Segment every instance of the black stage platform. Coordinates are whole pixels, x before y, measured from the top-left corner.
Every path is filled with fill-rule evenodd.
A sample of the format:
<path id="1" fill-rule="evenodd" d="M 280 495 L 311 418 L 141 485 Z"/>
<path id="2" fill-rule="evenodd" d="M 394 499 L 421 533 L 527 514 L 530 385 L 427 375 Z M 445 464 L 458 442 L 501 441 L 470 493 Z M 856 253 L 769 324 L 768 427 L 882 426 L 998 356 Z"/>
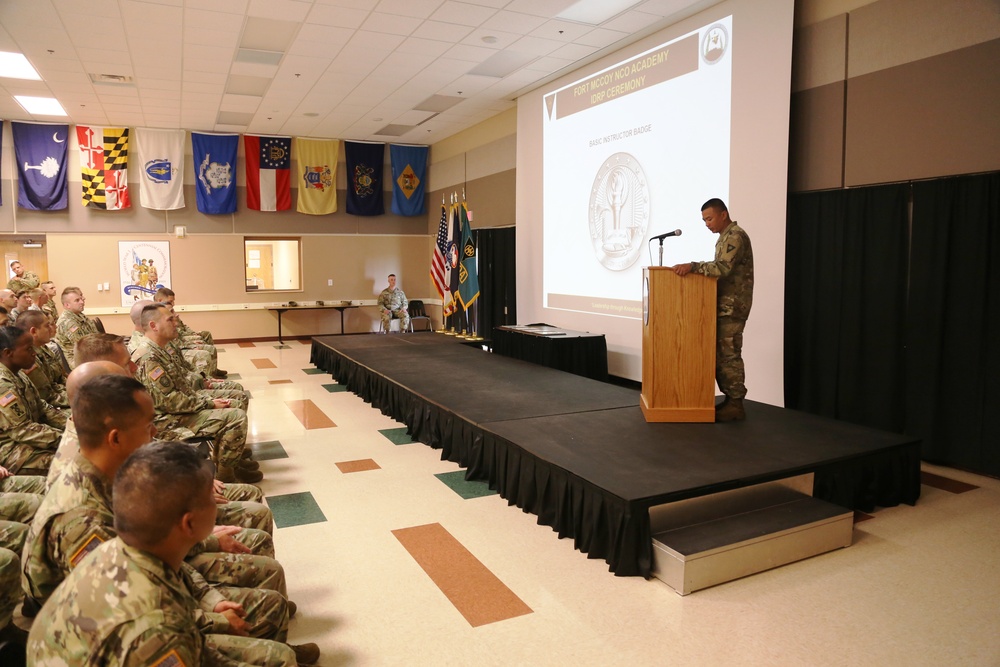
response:
<path id="1" fill-rule="evenodd" d="M 540 524 L 551 526 L 562 537 L 573 537 L 575 546 L 593 558 L 605 558 L 614 574 L 650 576 L 652 555 L 649 513 L 650 506 L 811 472 L 815 474 L 814 495 L 845 507 L 867 511 L 874 507 L 916 502 L 920 491 L 920 440 L 749 401 L 746 421 L 728 424 L 684 424 L 646 423 L 639 407 L 639 392 L 489 353 L 436 333 L 389 335 L 329 336 L 313 338 L 311 361 L 381 411 L 406 424 L 412 437 L 442 451 L 442 457 L 467 468 L 467 478 L 486 481 L 512 504 L 537 515 Z"/>

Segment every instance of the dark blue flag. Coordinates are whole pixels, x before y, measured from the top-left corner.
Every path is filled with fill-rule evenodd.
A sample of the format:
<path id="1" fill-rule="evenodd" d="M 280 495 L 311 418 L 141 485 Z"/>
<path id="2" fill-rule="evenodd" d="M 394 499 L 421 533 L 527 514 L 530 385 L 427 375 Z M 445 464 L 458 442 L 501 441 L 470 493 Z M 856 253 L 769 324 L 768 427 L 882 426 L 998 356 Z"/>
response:
<path id="1" fill-rule="evenodd" d="M 11 121 L 18 177 L 18 205 L 29 210 L 57 210 L 66 209 L 68 204 L 67 155 L 68 125 L 35 124 Z"/>
<path id="2" fill-rule="evenodd" d="M 405 216 L 419 216 L 425 213 L 426 174 L 428 151 L 428 146 L 390 145 L 390 156 L 393 184 L 393 192 L 391 209 L 394 214 Z"/>
<path id="3" fill-rule="evenodd" d="M 228 214 L 235 213 L 237 209 L 236 196 L 236 167 L 239 135 L 217 135 L 192 132 L 192 144 L 196 181 L 197 207 L 200 212 L 208 214 Z"/>
<path id="4" fill-rule="evenodd" d="M 365 143 L 345 141 L 345 149 L 347 173 L 347 199 L 346 210 L 348 214 L 363 216 L 375 216 L 384 214 L 383 184 L 384 143 Z"/>

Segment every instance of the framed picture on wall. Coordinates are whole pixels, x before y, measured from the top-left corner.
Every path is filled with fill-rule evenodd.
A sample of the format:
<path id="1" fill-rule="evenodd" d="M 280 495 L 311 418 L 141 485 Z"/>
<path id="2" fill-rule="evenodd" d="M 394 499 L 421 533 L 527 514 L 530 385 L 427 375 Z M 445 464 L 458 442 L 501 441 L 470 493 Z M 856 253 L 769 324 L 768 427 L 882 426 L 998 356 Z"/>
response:
<path id="1" fill-rule="evenodd" d="M 137 301 L 151 298 L 160 287 L 171 287 L 169 241 L 119 241 L 119 268 L 121 284 L 121 303 L 123 307 L 129 307 Z"/>

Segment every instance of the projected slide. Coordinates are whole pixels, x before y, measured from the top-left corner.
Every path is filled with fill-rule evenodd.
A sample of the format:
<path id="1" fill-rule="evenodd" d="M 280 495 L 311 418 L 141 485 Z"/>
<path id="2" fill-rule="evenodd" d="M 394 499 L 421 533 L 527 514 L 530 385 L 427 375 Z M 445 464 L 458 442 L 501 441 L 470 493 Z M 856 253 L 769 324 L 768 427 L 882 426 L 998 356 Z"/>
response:
<path id="1" fill-rule="evenodd" d="M 544 307 L 636 319 L 641 317 L 641 267 L 658 263 L 658 241 L 649 242 L 651 237 L 680 228 L 682 235 L 664 240 L 664 265 L 713 258 L 715 237 L 700 220 L 700 204 L 712 197 L 729 198 L 733 35 L 731 15 L 545 95 L 542 100 L 543 204 L 543 279 Z"/>

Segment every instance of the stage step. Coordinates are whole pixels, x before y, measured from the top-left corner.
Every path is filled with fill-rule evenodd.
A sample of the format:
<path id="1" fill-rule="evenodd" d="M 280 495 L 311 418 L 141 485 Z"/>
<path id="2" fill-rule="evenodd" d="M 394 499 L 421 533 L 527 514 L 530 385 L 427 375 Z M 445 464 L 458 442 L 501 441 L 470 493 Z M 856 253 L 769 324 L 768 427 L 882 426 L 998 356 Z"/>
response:
<path id="1" fill-rule="evenodd" d="M 712 495 L 659 506 L 651 509 L 654 555 L 653 574 L 682 595 L 850 545 L 853 531 L 853 512 L 813 497 L 777 482 Z"/>

